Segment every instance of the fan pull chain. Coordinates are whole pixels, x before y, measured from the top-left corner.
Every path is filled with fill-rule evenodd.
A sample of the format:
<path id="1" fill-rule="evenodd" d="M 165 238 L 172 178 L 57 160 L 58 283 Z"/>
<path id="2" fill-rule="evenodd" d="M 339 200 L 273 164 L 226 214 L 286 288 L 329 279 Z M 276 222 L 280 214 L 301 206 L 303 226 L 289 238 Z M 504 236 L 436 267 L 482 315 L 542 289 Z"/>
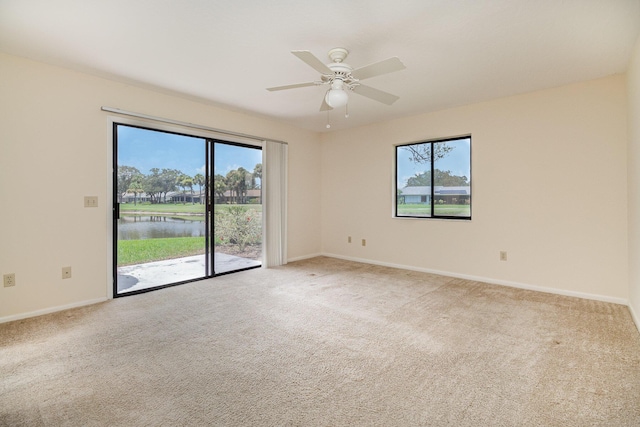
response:
<path id="1" fill-rule="evenodd" d="M 345 118 L 348 118 L 349 117 L 348 104 L 348 102 L 345 106 Z"/>
<path id="2" fill-rule="evenodd" d="M 329 119 L 330 119 L 329 112 L 328 110 L 327 113 L 327 121 L 326 128 L 329 129 L 331 127 Z"/>

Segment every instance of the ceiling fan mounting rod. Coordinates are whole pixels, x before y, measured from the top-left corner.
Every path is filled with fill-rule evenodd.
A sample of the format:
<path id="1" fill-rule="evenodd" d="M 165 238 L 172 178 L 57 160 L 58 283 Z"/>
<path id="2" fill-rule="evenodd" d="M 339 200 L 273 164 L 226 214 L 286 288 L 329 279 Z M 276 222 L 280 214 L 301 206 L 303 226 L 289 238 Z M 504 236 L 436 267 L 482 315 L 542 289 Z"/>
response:
<path id="1" fill-rule="evenodd" d="M 347 49 L 337 47 L 339 48 L 334 48 L 330 50 L 329 49 L 328 56 L 334 63 L 340 63 L 346 58 L 349 53 Z"/>

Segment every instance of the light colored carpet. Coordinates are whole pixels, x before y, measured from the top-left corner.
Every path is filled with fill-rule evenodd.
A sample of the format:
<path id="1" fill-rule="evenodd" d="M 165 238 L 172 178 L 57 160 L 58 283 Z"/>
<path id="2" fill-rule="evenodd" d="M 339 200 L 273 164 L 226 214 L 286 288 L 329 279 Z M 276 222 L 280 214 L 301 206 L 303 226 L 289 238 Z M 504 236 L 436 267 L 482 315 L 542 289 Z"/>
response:
<path id="1" fill-rule="evenodd" d="M 9 426 L 399 426 L 640 426 L 640 337 L 625 306 L 528 291 L 439 276 L 319 257 L 278 268 L 253 270 L 45 316 L 0 325 L 0 425 Z"/>

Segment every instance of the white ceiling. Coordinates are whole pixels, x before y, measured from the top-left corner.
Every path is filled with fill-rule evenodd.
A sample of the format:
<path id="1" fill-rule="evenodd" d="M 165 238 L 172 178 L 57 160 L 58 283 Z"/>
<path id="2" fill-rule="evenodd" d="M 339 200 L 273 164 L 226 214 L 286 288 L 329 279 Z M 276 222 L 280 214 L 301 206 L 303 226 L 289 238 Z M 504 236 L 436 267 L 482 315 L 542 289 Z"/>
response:
<path id="1" fill-rule="evenodd" d="M 264 88 L 318 80 L 319 73 L 291 54 L 290 50 L 308 50 L 328 64 L 327 51 L 334 47 L 345 47 L 351 52 L 345 62 L 356 68 L 394 56 L 399 57 L 408 69 L 367 80 L 365 84 L 401 96 L 395 104 L 387 106 L 351 93 L 348 119 L 342 110 L 330 112 L 331 131 L 587 80 L 624 72 L 640 30 L 640 0 L 327 0 L 321 1 L 279 0 L 0 0 L 0 51 L 197 98 L 238 111 L 246 111 L 314 131 L 326 131 L 327 114 L 318 112 L 326 86 L 269 92 Z"/>

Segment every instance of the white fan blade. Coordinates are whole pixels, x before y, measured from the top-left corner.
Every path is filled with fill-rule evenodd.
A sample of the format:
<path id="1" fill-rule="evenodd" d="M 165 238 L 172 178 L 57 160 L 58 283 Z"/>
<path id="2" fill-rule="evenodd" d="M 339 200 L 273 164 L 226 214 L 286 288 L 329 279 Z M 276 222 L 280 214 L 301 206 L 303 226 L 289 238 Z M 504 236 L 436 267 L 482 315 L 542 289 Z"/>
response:
<path id="1" fill-rule="evenodd" d="M 275 91 L 291 89 L 305 87 L 314 86 L 318 84 L 314 82 L 310 82 L 308 83 L 304 83 L 288 85 L 275 87 L 267 88 L 268 91 Z"/>
<path id="2" fill-rule="evenodd" d="M 320 111 L 326 111 L 334 109 L 326 103 L 326 100 L 324 96 L 323 99 L 319 112 Z"/>
<path id="3" fill-rule="evenodd" d="M 399 71 L 407 67 L 396 56 L 382 61 L 359 68 L 352 71 L 351 74 L 354 78 L 361 80 L 392 72 Z"/>
<path id="4" fill-rule="evenodd" d="M 353 89 L 354 92 L 358 94 L 388 105 L 392 105 L 396 101 L 400 98 L 399 97 L 383 91 L 376 89 L 372 87 L 360 84 Z"/>
<path id="5" fill-rule="evenodd" d="M 332 70 L 320 60 L 309 51 L 302 50 L 300 51 L 292 51 L 293 54 L 313 68 L 322 74 L 330 75 L 334 74 Z"/>

